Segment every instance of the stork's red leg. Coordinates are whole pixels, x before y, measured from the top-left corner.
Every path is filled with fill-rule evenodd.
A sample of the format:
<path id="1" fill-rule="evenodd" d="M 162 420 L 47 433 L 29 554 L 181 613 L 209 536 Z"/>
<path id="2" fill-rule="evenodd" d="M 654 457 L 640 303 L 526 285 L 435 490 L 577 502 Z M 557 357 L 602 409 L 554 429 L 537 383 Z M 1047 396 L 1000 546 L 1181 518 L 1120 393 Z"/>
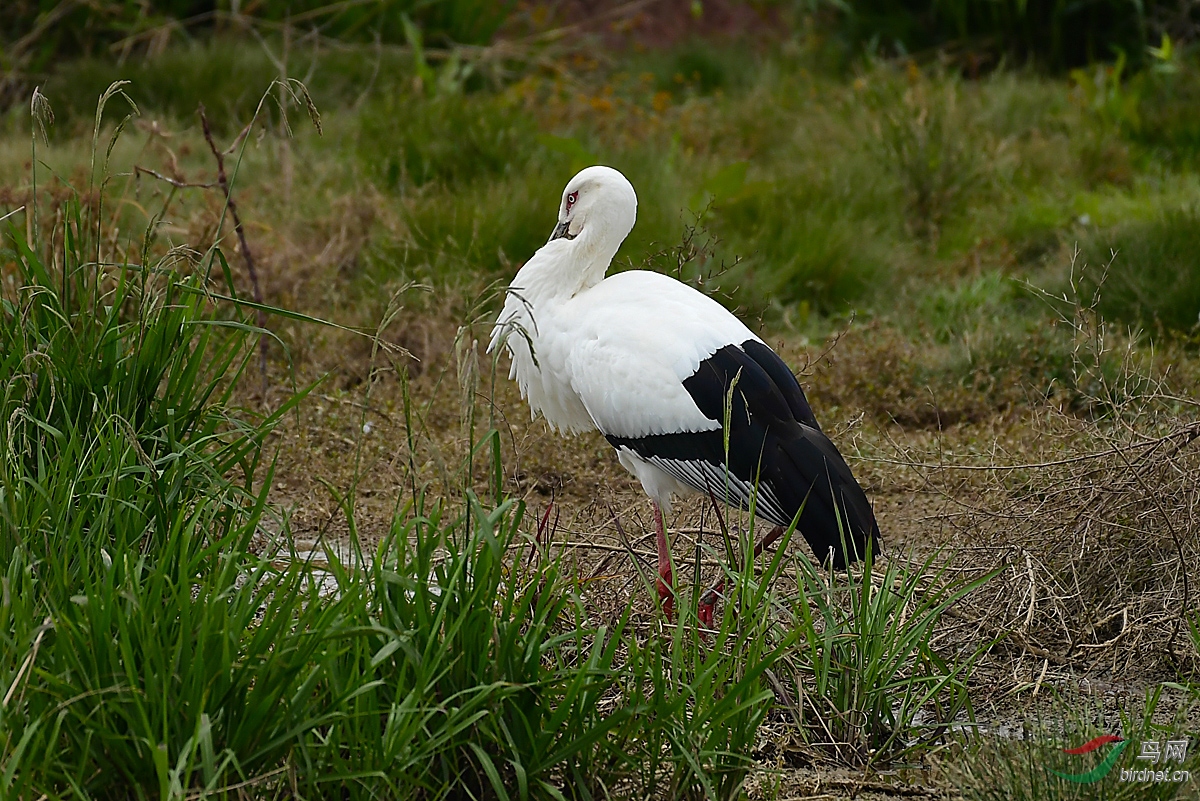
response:
<path id="1" fill-rule="evenodd" d="M 725 580 L 723 576 L 701 596 L 698 609 L 699 622 L 706 627 L 711 628 L 714 616 L 714 610 L 716 602 L 723 592 L 725 585 Z M 756 544 L 753 554 L 756 560 L 761 555 L 762 551 L 773 544 L 782 537 L 784 530 L 782 526 L 776 526 Z"/>
<path id="2" fill-rule="evenodd" d="M 661 509 L 656 502 L 652 502 L 656 526 L 659 576 L 657 587 L 661 606 L 668 620 L 673 619 L 674 589 L 669 547 L 666 536 L 664 523 Z"/>
<path id="3" fill-rule="evenodd" d="M 715 605 L 717 600 L 724 591 L 724 578 L 719 580 L 701 596 L 698 607 L 698 618 L 701 625 L 707 628 L 712 628 L 715 611 Z"/>

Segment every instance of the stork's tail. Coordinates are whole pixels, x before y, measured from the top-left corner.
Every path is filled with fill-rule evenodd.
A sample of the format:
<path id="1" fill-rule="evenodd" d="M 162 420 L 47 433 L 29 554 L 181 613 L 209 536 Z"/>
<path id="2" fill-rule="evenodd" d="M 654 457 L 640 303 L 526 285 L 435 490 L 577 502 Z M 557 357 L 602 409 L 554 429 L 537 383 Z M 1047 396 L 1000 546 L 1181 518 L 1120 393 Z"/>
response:
<path id="1" fill-rule="evenodd" d="M 867 556 L 868 548 L 872 555 L 880 553 L 880 532 L 871 506 L 863 489 L 855 479 L 844 459 L 830 440 L 820 431 L 802 425 L 801 436 L 781 443 L 782 456 L 788 472 L 804 477 L 805 495 L 797 499 L 796 509 L 803 505 L 798 527 L 821 564 L 831 557 L 834 567 L 841 569 Z"/>

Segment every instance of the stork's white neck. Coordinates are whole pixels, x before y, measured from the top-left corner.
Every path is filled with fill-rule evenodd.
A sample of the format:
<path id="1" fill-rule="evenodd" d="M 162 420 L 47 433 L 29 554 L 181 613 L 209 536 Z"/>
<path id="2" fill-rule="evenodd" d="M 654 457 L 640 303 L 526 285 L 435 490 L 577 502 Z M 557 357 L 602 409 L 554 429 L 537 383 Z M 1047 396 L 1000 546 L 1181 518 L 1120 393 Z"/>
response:
<path id="1" fill-rule="evenodd" d="M 584 227 L 574 239 L 561 238 L 549 241 L 518 272 L 511 285 L 520 292 L 525 301 L 536 307 L 548 301 L 569 299 L 601 282 L 628 231 L 614 231 L 604 224 L 592 224 Z"/>

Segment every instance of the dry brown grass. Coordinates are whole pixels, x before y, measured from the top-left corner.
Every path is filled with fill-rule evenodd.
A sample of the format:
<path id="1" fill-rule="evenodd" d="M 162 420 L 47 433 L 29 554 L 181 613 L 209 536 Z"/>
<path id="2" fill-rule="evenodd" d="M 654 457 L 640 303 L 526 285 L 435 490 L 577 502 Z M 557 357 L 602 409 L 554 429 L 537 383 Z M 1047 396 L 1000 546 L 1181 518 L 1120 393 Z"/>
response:
<path id="1" fill-rule="evenodd" d="M 1065 676 L 1100 678 L 1128 689 L 1196 672 L 1200 663 L 1185 617 L 1195 612 L 1200 581 L 1200 481 L 1200 415 L 1185 378 L 1149 361 L 1143 349 L 1105 324 L 1095 312 L 1097 296 L 1069 303 L 1060 322 L 1071 330 L 1074 394 L 1024 408 L 1018 418 L 990 434 L 960 427 L 942 429 L 922 441 L 889 436 L 892 452 L 876 461 L 912 473 L 937 509 L 930 518 L 956 564 L 969 571 L 1002 568 L 1000 575 L 977 594 L 962 619 L 976 626 L 975 636 L 998 639 L 993 654 L 1017 675 L 1031 675 L 1036 690 L 1053 664 Z"/>
<path id="2" fill-rule="evenodd" d="M 971 615 L 989 635 L 1008 635 L 1002 644 L 1047 662 L 1134 683 L 1196 669 L 1196 654 L 1190 643 L 1183 615 L 1194 608 L 1200 549 L 1200 520 L 1196 515 L 1199 456 L 1194 446 L 1200 424 L 1182 419 L 1166 432 L 1090 425 L 1071 416 L 1049 411 L 1030 420 L 1036 434 L 1019 460 L 1006 453 L 991 464 L 954 464 L 943 449 L 921 453 L 908 448 L 896 462 L 917 472 L 943 503 L 940 519 L 958 544 L 956 561 L 970 568 L 1004 567 L 1004 572 L 977 596 Z"/>

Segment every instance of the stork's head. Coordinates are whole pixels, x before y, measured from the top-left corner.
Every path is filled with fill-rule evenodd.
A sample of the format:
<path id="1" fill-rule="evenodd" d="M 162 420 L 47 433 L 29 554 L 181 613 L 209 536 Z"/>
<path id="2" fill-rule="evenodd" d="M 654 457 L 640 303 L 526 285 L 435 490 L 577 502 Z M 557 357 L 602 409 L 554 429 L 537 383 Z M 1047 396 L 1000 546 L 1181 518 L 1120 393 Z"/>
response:
<path id="1" fill-rule="evenodd" d="M 582 236 L 591 250 L 609 251 L 609 259 L 632 229 L 636 218 L 637 199 L 632 185 L 619 171 L 605 166 L 593 166 L 585 169 L 574 176 L 564 189 L 558 215 L 558 222 L 549 241 L 563 238 L 573 240 Z"/>

